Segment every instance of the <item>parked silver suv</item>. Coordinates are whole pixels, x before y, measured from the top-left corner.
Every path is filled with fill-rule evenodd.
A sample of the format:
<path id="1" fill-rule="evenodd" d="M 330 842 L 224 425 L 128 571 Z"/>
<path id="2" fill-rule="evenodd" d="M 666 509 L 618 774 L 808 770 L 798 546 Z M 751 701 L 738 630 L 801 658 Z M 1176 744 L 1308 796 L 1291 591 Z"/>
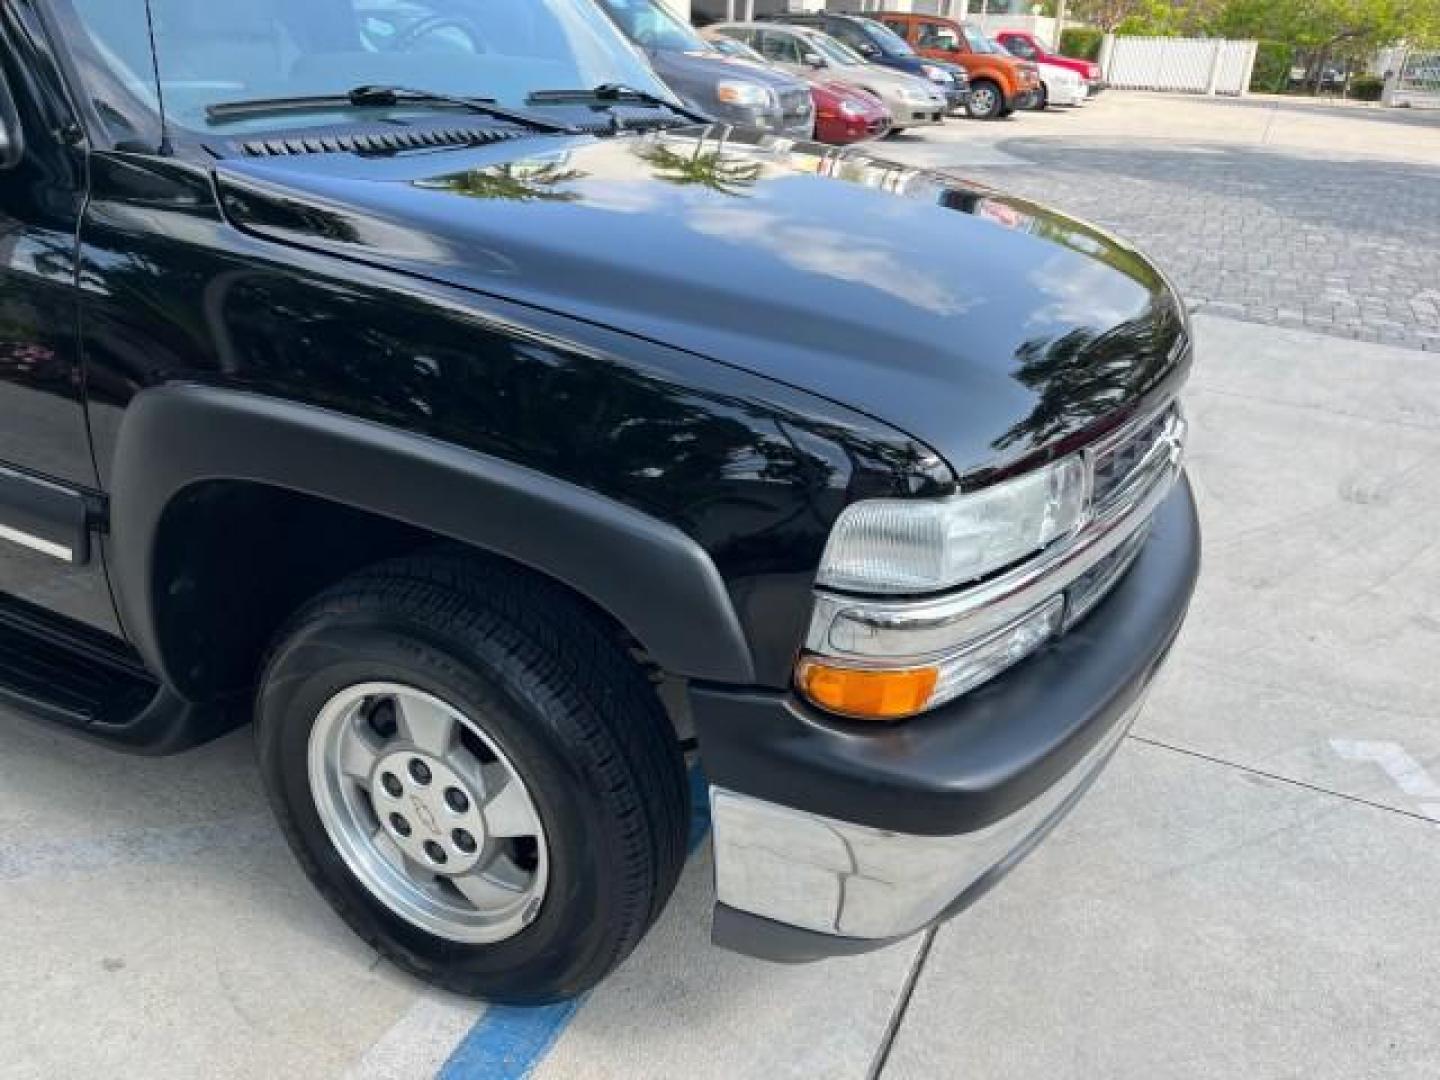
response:
<path id="1" fill-rule="evenodd" d="M 808 84 L 774 69 L 727 57 L 655 0 L 600 0 L 600 6 L 630 39 L 645 52 L 656 73 L 687 104 L 718 119 L 751 126 L 795 138 L 811 138 L 815 116 Z"/>

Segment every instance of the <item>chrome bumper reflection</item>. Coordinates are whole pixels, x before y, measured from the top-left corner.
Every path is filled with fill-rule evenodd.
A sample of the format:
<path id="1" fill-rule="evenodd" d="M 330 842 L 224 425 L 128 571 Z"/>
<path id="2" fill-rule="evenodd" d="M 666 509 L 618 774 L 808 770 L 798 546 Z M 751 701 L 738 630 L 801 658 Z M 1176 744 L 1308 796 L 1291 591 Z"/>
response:
<path id="1" fill-rule="evenodd" d="M 931 923 L 980 878 L 1016 852 L 1022 852 L 1066 813 L 1108 760 L 1128 730 L 1139 707 L 1138 701 L 1062 780 L 1014 814 L 975 832 L 954 836 L 923 836 L 889 832 L 812 814 L 718 788 L 711 789 L 717 899 L 725 905 L 778 922 L 818 932 L 862 939 L 882 939 L 906 935 Z"/>

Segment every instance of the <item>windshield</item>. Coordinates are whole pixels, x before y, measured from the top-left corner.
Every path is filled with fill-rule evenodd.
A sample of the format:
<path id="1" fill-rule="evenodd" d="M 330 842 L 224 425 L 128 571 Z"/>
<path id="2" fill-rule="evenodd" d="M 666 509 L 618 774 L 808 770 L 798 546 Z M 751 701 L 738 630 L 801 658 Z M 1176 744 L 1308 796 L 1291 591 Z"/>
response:
<path id="1" fill-rule="evenodd" d="M 844 66 L 867 65 L 865 59 L 848 46 L 841 42 L 824 34 L 816 34 L 806 36 L 806 44 L 834 64 Z"/>
<path id="2" fill-rule="evenodd" d="M 970 49 L 974 52 L 1000 54 L 1004 52 L 998 45 L 977 28 L 969 24 L 965 24 L 962 29 Z"/>
<path id="3" fill-rule="evenodd" d="M 856 20 L 871 39 L 880 49 L 891 56 L 902 57 L 914 56 L 914 51 L 906 41 L 881 23 L 867 18 L 862 18 Z"/>
<path id="4" fill-rule="evenodd" d="M 167 118 L 174 124 L 202 131 L 211 125 L 205 109 L 214 103 L 343 93 L 361 84 L 398 85 L 459 96 L 491 98 L 503 105 L 523 107 L 529 94 L 540 89 L 582 89 L 613 82 L 669 97 L 640 55 L 589 0 L 151 0 L 157 57 L 152 65 L 144 0 L 65 0 L 91 54 L 83 64 L 100 112 L 114 125 L 120 111 L 100 96 L 113 93 L 117 83 L 152 109 L 159 108 L 154 79 L 157 66 Z M 336 112 L 286 115 L 283 126 L 336 122 Z M 227 122 L 226 129 L 277 125 L 273 119 Z"/>
<path id="5" fill-rule="evenodd" d="M 644 49 L 660 52 L 708 52 L 712 48 L 693 28 L 677 19 L 656 0 L 598 0 L 625 34 Z"/>

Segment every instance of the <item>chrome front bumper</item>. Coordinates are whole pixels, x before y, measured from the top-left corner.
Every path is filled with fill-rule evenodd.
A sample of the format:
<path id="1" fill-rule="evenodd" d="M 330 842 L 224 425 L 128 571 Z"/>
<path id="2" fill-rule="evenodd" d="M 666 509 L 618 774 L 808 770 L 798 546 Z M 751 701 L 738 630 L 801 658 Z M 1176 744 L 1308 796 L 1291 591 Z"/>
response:
<path id="1" fill-rule="evenodd" d="M 1016 812 L 977 831 L 953 836 L 922 836 L 876 829 L 801 811 L 718 788 L 710 789 L 717 897 L 721 905 L 791 927 L 852 939 L 885 940 L 913 933 L 963 905 L 968 893 L 991 882 L 1023 857 L 1076 803 L 1114 753 L 1140 706 L 1139 700 L 1058 782 Z"/>

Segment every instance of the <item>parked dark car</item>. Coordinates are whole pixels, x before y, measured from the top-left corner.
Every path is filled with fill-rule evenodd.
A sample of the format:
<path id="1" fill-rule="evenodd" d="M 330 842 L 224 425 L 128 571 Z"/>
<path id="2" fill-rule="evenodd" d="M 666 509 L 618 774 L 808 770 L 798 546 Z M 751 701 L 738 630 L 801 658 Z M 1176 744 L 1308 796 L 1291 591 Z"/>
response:
<path id="1" fill-rule="evenodd" d="M 1100 230 L 948 176 L 691 117 L 588 0 L 426 0 L 378 9 L 375 0 L 14 0 L 0 8 L 0 639 L 0 703 L 132 752 L 172 753 L 254 720 L 263 784 L 301 868 L 354 931 L 402 968 L 448 989 L 516 1003 L 561 999 L 589 988 L 630 954 L 664 907 L 686 858 L 691 800 L 684 752 L 696 749 L 713 819 L 718 943 L 771 958 L 802 959 L 871 949 L 952 916 L 988 888 L 1072 806 L 1123 737 L 1183 619 L 1198 568 L 1199 530 L 1181 463 L 1185 426 L 1177 400 L 1192 354 L 1185 306 L 1150 261 Z"/>
<path id="2" fill-rule="evenodd" d="M 712 47 L 695 29 L 679 20 L 658 0 L 596 0 L 617 25 L 643 51 L 661 79 L 689 105 L 715 118 L 752 126 L 796 138 L 809 138 L 813 131 L 814 111 L 810 93 L 804 82 L 780 71 L 733 61 Z"/>
<path id="3" fill-rule="evenodd" d="M 958 111 L 967 107 L 970 90 L 968 70 L 962 64 L 923 58 L 902 38 L 874 19 L 862 16 L 827 12 L 812 13 L 758 14 L 755 19 L 818 29 L 848 46 L 869 62 L 930 80 L 945 94 L 949 111 Z"/>

